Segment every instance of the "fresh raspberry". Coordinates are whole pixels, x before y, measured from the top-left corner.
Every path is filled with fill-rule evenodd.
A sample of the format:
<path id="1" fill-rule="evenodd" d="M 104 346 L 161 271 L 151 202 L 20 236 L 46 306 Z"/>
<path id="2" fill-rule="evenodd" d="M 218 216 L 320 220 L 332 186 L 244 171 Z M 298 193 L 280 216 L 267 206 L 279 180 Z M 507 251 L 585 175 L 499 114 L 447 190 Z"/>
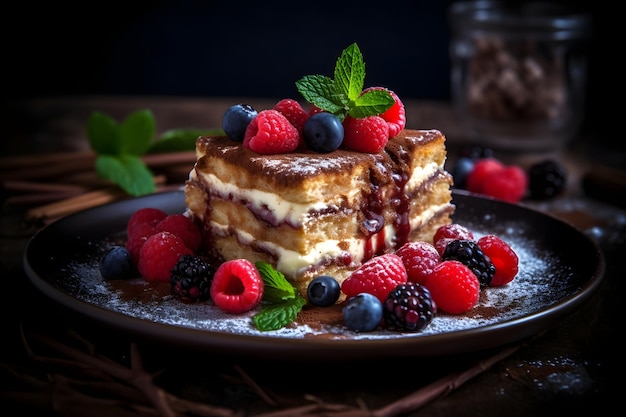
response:
<path id="1" fill-rule="evenodd" d="M 130 218 L 127 224 L 127 234 L 130 238 L 134 233 L 136 228 L 140 225 L 144 224 L 148 224 L 154 226 L 166 217 L 167 213 L 159 209 L 155 208 L 148 207 L 146 208 L 142 208 L 135 211 Z"/>
<path id="2" fill-rule="evenodd" d="M 364 90 L 363 93 L 373 90 L 384 90 L 389 92 L 395 102 L 389 109 L 379 115 L 381 117 L 387 122 L 389 129 L 389 137 L 393 137 L 399 134 L 404 128 L 406 124 L 406 116 L 404 104 L 402 102 L 396 94 L 396 93 L 383 87 L 369 87 Z"/>
<path id="3" fill-rule="evenodd" d="M 488 173 L 483 181 L 480 193 L 509 202 L 516 203 L 522 199 L 526 193 L 528 186 L 528 180 L 526 172 L 520 167 L 515 165 L 511 165 L 503 168 L 497 172 Z"/>
<path id="4" fill-rule="evenodd" d="M 284 115 L 289 121 L 298 131 L 302 136 L 303 127 L 306 121 L 309 118 L 309 114 L 304 110 L 299 102 L 293 99 L 282 99 L 274 105 L 273 109 L 278 111 Z"/>
<path id="5" fill-rule="evenodd" d="M 427 276 L 431 273 L 433 269 L 441 260 L 440 255 L 434 246 L 428 242 L 420 241 L 406 242 L 402 247 L 395 252 L 402 260 L 407 271 L 407 281 L 423 284 Z"/>
<path id="6" fill-rule="evenodd" d="M 489 286 L 502 286 L 512 281 L 518 273 L 519 263 L 519 259 L 517 255 L 510 245 L 497 236 L 493 235 L 486 235 L 479 238 L 477 242 L 482 251 L 490 258 L 495 267 L 495 274 Z"/>
<path id="7" fill-rule="evenodd" d="M 442 311 L 451 314 L 460 314 L 467 311 L 473 307 L 478 303 L 480 292 L 480 287 L 479 280 L 469 267 L 458 261 L 454 260 L 446 260 L 438 264 L 427 278 L 424 284 L 429 291 L 438 311 Z"/>
<path id="8" fill-rule="evenodd" d="M 314 115 L 315 114 L 319 113 L 324 111 L 324 110 L 314 105 L 312 105 L 308 113 L 309 117 Z"/>
<path id="9" fill-rule="evenodd" d="M 140 251 L 139 261 L 137 266 L 140 273 L 146 281 L 150 281 L 169 282 L 172 268 L 176 265 L 181 256 L 186 254 L 193 255 L 192 251 L 186 247 L 181 238 L 169 232 L 158 232 L 147 239 Z"/>
<path id="10" fill-rule="evenodd" d="M 350 116 L 346 116 L 343 122 L 344 130 L 344 138 L 342 143 L 342 147 L 354 151 L 366 153 L 378 153 L 383 150 L 389 139 L 389 128 L 387 123 L 381 116 L 370 116 L 363 118 L 355 118 Z"/>
<path id="11" fill-rule="evenodd" d="M 128 237 L 125 245 L 127 249 L 131 255 L 134 265 L 137 266 L 140 258 L 140 252 L 142 247 L 149 237 L 153 235 L 157 232 L 155 225 L 151 223 L 137 223 L 132 227 L 133 231 Z"/>
<path id="12" fill-rule="evenodd" d="M 260 154 L 275 154 L 292 152 L 298 147 L 300 139 L 300 135 L 298 131 L 280 111 L 272 109 L 260 111 L 254 119 L 249 124 L 245 132 L 243 146 L 251 150 Z"/>
<path id="13" fill-rule="evenodd" d="M 437 229 L 433 237 L 433 244 L 440 256 L 444 253 L 445 249 L 450 241 L 455 240 L 475 240 L 472 232 L 464 226 L 457 223 L 450 223 L 441 226 Z"/>
<path id="14" fill-rule="evenodd" d="M 244 259 L 236 259 L 222 263 L 217 269 L 214 275 L 210 290 L 211 297 L 218 308 L 227 313 L 234 314 L 238 314 L 246 312 L 259 305 L 264 294 L 264 282 L 259 272 L 255 266 L 251 261 Z"/>
<path id="15" fill-rule="evenodd" d="M 341 289 L 348 299 L 361 293 L 369 293 L 375 296 L 383 303 L 390 291 L 398 285 L 407 282 L 407 272 L 402 260 L 398 255 L 391 253 L 374 257 L 363 264 L 347 278 L 342 282 Z"/>
<path id="16" fill-rule="evenodd" d="M 202 236 L 200 230 L 194 222 L 188 217 L 183 214 L 170 214 L 156 225 L 156 232 L 167 231 L 179 237 L 184 241 L 185 245 L 195 253 L 199 248 L 202 242 Z"/>
<path id="17" fill-rule="evenodd" d="M 504 168 L 503 163 L 492 157 L 487 157 L 475 161 L 472 171 L 467 175 L 466 182 L 466 190 L 477 193 L 482 193 L 482 187 L 486 178 L 491 173 L 498 172 Z"/>

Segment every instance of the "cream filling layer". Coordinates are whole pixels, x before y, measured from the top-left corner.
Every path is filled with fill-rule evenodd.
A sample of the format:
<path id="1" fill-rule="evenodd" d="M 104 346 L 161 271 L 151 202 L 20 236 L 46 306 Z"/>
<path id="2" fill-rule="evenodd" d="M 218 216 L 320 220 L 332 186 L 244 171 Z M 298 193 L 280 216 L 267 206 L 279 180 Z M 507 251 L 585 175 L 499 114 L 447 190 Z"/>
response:
<path id="1" fill-rule="evenodd" d="M 283 198 L 278 194 L 252 189 L 241 188 L 232 183 L 222 181 L 213 174 L 199 173 L 194 169 L 190 174 L 190 179 L 195 180 L 200 176 L 210 190 L 215 193 L 222 196 L 231 196 L 236 200 L 246 201 L 265 208 L 273 213 L 278 222 L 286 222 L 297 227 L 302 225 L 308 213 L 321 211 L 332 206 L 333 202 L 323 201 L 321 194 L 310 203 L 304 204 L 294 203 Z M 415 169 L 405 185 L 405 193 L 409 194 L 411 190 L 416 189 L 425 181 L 429 179 L 441 166 L 432 161 L 423 168 Z M 346 195 L 348 203 L 354 199 L 355 195 Z M 349 187 L 357 193 L 357 187 Z"/>
<path id="2" fill-rule="evenodd" d="M 363 262 L 367 238 L 352 238 L 341 241 L 331 240 L 317 243 L 311 251 L 304 254 L 291 250 L 272 242 L 260 241 L 248 233 L 240 230 L 235 230 L 236 236 L 241 245 L 254 245 L 262 250 L 272 254 L 277 258 L 277 269 L 286 275 L 296 276 L 299 271 L 318 264 L 325 259 L 337 257 L 346 251 L 340 249 L 339 243 L 348 244 L 348 251 L 355 262 L 359 263 Z M 410 221 L 411 228 L 418 227 L 426 223 L 438 212 L 445 209 L 449 204 L 444 204 L 432 207 L 419 216 L 413 217 Z M 396 238 L 396 228 L 392 225 L 385 225 L 384 230 L 372 237 L 372 247 L 378 247 L 378 239 L 385 237 L 385 247 L 391 247 Z M 230 235 L 229 226 L 211 222 L 210 226 L 215 234 L 223 236 Z"/>
<path id="3" fill-rule="evenodd" d="M 245 201 L 250 202 L 259 207 L 263 207 L 273 213 L 278 222 L 286 222 L 295 226 L 299 226 L 303 224 L 307 213 L 320 211 L 329 207 L 329 203 L 321 200 L 306 204 L 295 203 L 284 199 L 279 194 L 261 191 L 262 190 L 240 188 L 234 184 L 222 181 L 213 174 L 201 174 L 202 179 L 208 186 L 212 193 L 215 193 L 221 196 L 231 196 L 235 200 Z M 191 179 L 196 179 L 197 175 L 195 169 L 191 174 Z"/>
<path id="4" fill-rule="evenodd" d="M 414 230 L 424 225 L 432 218 L 437 214 L 446 210 L 446 208 L 450 207 L 452 203 L 446 203 L 436 206 L 432 206 L 422 212 L 420 216 L 416 216 L 410 219 L 409 220 L 409 224 L 410 230 Z"/>
<path id="5" fill-rule="evenodd" d="M 405 193 L 409 193 L 411 191 L 420 187 L 420 185 L 426 181 L 438 171 L 438 170 L 443 169 L 443 165 L 441 165 L 435 162 L 430 162 L 422 168 L 413 170 L 411 177 L 407 181 L 405 185 Z"/>

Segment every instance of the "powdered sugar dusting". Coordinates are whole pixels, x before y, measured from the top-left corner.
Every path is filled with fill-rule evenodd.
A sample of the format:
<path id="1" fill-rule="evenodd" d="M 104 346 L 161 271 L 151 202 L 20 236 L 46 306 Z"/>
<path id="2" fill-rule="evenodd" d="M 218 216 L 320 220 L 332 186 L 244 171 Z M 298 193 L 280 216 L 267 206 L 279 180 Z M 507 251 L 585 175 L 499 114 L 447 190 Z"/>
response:
<path id="1" fill-rule="evenodd" d="M 287 155 L 281 155 L 281 159 L 263 158 L 258 158 L 258 162 L 269 172 L 275 173 L 280 172 L 296 174 L 299 176 L 317 176 L 323 172 L 332 171 L 345 171 L 350 167 L 356 165 L 359 161 L 355 158 L 345 154 L 341 154 L 341 157 L 335 156 L 329 154 L 324 158 L 312 158 L 307 154 L 289 154 Z M 360 154 L 360 158 L 370 158 L 375 161 L 375 157 L 368 154 Z M 252 159 L 256 162 L 256 157 Z"/>
<path id="2" fill-rule="evenodd" d="M 476 239 L 485 234 L 497 234 L 511 245 L 519 257 L 519 272 L 516 278 L 505 286 L 482 289 L 479 305 L 464 315 L 438 314 L 424 330 L 418 333 L 405 333 L 383 330 L 366 333 L 353 333 L 335 321 L 329 324 L 320 319 L 315 325 L 309 321 L 303 321 L 275 331 L 261 332 L 255 328 L 252 317 L 258 310 L 242 315 L 233 316 L 223 313 L 209 301 L 195 304 L 184 304 L 169 293 L 168 283 L 154 284 L 138 278 L 128 281 L 106 281 L 99 275 L 98 260 L 111 244 L 110 240 L 92 243 L 90 256 L 72 260 L 66 268 L 59 272 L 58 283 L 70 295 L 88 303 L 123 315 L 161 324 L 210 332 L 228 333 L 256 337 L 297 338 L 323 337 L 327 339 L 388 339 L 417 337 L 473 329 L 524 317 L 558 303 L 577 289 L 572 287 L 572 271 L 569 265 L 562 264 L 559 254 L 556 250 L 547 250 L 538 244 L 540 237 L 529 236 L 528 227 L 521 222 L 509 222 L 502 224 L 493 214 L 480 218 L 480 224 L 466 225 L 473 232 Z"/>

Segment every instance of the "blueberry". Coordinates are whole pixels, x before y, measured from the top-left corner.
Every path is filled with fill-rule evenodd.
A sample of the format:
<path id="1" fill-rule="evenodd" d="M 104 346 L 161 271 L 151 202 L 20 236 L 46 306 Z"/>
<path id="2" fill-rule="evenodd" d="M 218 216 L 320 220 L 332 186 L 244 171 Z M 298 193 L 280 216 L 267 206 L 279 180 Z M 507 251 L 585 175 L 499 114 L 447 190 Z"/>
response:
<path id="1" fill-rule="evenodd" d="M 306 145 L 309 149 L 317 152 L 326 153 L 331 152 L 339 148 L 343 140 L 344 134 L 344 129 L 340 120 L 332 114 L 327 112 L 321 112 L 315 114 L 308 118 L 303 127 L 303 138 Z"/>
<path id="2" fill-rule="evenodd" d="M 453 177 L 455 187 L 461 189 L 465 189 L 467 177 L 474 167 L 475 161 L 469 157 L 461 157 L 457 159 L 450 172 Z"/>
<path id="3" fill-rule="evenodd" d="M 250 122 L 257 116 L 258 112 L 250 104 L 237 104 L 230 107 L 225 113 L 222 120 L 222 127 L 227 136 L 231 139 L 235 141 L 243 142 L 246 129 Z"/>
<path id="4" fill-rule="evenodd" d="M 103 278 L 107 279 L 126 279 L 130 278 L 136 274 L 135 269 L 130 252 L 124 246 L 114 246 L 106 252 L 100 260 L 99 267 L 100 272 Z"/>
<path id="5" fill-rule="evenodd" d="M 343 309 L 343 314 L 344 324 L 351 330 L 359 332 L 366 332 L 376 329 L 381 322 L 383 315 L 383 309 L 381 301 L 373 295 L 368 293 L 361 293 L 349 299 L 346 305 Z"/>
<path id="6" fill-rule="evenodd" d="M 310 304 L 315 306 L 326 307 L 335 304 L 340 295 L 340 286 L 337 280 L 332 277 L 324 275 L 322 275 L 313 279 L 309 284 L 307 288 L 307 294 Z"/>

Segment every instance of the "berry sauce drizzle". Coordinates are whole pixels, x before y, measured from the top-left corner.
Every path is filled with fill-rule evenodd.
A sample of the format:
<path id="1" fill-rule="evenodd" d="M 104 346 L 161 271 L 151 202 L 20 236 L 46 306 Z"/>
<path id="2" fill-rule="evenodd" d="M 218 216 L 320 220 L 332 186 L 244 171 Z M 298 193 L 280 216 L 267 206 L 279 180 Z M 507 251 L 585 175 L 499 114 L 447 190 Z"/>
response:
<path id="1" fill-rule="evenodd" d="M 362 223 L 362 228 L 367 234 L 364 251 L 364 261 L 370 259 L 375 256 L 383 254 L 386 249 L 386 235 L 384 227 L 385 223 L 383 212 L 385 207 L 389 207 L 391 212 L 395 212 L 397 215 L 393 223 L 395 231 L 395 235 L 392 249 L 399 247 L 407 241 L 409 233 L 408 211 L 409 203 L 407 196 L 402 191 L 408 179 L 407 174 L 393 174 L 394 185 L 392 188 L 392 192 L 384 197 L 380 185 L 374 183 L 374 177 L 372 177 L 372 191 L 365 200 L 362 211 L 365 218 Z"/>

